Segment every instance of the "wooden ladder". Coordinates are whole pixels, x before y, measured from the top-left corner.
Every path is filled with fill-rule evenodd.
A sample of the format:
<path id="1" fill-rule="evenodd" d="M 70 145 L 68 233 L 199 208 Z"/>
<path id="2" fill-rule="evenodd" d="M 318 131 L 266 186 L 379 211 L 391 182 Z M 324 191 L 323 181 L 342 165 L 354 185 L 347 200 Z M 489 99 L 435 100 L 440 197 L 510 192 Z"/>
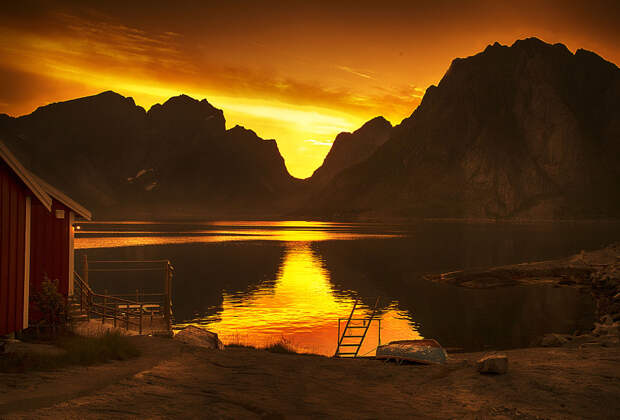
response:
<path id="1" fill-rule="evenodd" d="M 369 318 L 354 318 L 353 316 L 358 306 L 359 298 L 357 298 L 354 304 L 341 335 L 339 334 L 339 338 L 337 348 L 334 357 L 342 357 L 353 358 L 357 357 L 358 353 L 377 310 L 379 298 L 377 298 L 374 308 Z M 346 339 L 359 339 L 359 342 L 344 342 Z M 353 321 L 362 321 L 362 325 L 355 325 L 350 322 Z M 340 332 L 340 324 L 341 318 L 338 321 L 338 328 Z M 344 347 L 346 351 L 342 351 Z"/>

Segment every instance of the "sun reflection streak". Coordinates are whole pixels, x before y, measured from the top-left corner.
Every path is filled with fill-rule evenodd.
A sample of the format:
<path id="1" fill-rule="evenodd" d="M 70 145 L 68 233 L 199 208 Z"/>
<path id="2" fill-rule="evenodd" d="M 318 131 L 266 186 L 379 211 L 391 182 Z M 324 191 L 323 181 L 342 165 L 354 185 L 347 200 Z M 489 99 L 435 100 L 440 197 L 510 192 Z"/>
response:
<path id="1" fill-rule="evenodd" d="M 298 351 L 316 353 L 331 356 L 335 351 L 338 332 L 337 319 L 348 317 L 355 300 L 351 295 L 339 293 L 332 286 L 329 273 L 323 266 L 320 259 L 312 250 L 309 242 L 288 243 L 286 257 L 275 280 L 266 281 L 250 293 L 223 293 L 223 309 L 216 314 L 208 317 L 195 319 L 191 322 L 177 325 L 178 328 L 188 325 L 205 325 L 211 330 L 217 333 L 225 344 L 235 343 L 262 347 L 283 339 L 291 343 Z M 391 340 L 420 338 L 407 313 L 399 311 L 395 302 L 382 315 L 381 328 L 381 339 L 384 343 Z M 378 342 L 377 322 L 371 327 L 360 351 L 360 355 L 373 354 Z M 364 317 L 370 315 L 370 309 L 366 308 L 355 315 Z"/>

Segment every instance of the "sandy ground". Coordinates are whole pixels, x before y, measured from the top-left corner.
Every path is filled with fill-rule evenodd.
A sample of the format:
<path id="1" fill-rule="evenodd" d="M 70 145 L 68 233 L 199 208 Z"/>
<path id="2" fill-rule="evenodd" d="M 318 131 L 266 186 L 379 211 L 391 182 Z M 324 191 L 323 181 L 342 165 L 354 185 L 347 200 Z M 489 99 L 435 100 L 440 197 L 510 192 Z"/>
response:
<path id="1" fill-rule="evenodd" d="M 616 418 L 620 412 L 620 347 L 533 348 L 507 351 L 510 371 L 504 375 L 482 375 L 475 370 L 475 362 L 483 353 L 453 354 L 445 366 L 401 365 L 373 360 L 342 360 L 317 356 L 274 354 L 259 350 L 231 348 L 221 351 L 194 347 L 169 338 L 131 337 L 144 353 L 137 359 L 88 367 L 74 367 L 56 371 L 21 374 L 0 374 L 0 418 L 15 419 L 67 418 L 72 419 L 135 418 L 400 418 Z"/>

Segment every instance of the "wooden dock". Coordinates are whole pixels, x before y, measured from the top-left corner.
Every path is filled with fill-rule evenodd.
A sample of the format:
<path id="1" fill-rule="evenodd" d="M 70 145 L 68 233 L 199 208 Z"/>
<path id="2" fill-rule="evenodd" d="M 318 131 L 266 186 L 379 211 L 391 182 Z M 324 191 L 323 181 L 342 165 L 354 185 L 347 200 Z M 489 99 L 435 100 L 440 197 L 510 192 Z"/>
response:
<path id="1" fill-rule="evenodd" d="M 73 324 L 87 322 L 90 329 L 94 321 L 101 324 L 102 329 L 119 329 L 136 334 L 170 335 L 172 322 L 171 280 L 174 269 L 168 260 L 152 261 L 95 261 L 99 264 L 113 264 L 117 266 L 123 263 L 149 263 L 157 268 L 145 268 L 141 270 L 162 270 L 164 283 L 163 293 L 142 293 L 138 290 L 133 294 L 115 295 L 106 293 L 96 293 L 89 284 L 88 279 L 89 271 L 135 271 L 135 268 L 109 268 L 90 270 L 88 262 L 85 257 L 83 267 L 83 277 L 74 272 L 74 293 L 69 302 L 69 316 Z"/>

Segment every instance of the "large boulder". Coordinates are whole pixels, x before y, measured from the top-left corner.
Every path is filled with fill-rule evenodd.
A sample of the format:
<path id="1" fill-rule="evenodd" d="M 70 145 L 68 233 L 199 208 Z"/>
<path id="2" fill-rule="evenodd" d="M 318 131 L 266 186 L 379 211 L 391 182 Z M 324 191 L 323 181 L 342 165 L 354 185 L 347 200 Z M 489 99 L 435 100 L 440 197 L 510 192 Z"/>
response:
<path id="1" fill-rule="evenodd" d="M 477 370 L 481 373 L 504 374 L 508 371 L 508 357 L 504 354 L 490 354 L 492 355 L 487 355 L 477 361 Z"/>
<path id="2" fill-rule="evenodd" d="M 223 350 L 224 346 L 217 334 L 195 326 L 189 325 L 175 335 L 174 338 L 184 343 L 200 347 Z"/>

